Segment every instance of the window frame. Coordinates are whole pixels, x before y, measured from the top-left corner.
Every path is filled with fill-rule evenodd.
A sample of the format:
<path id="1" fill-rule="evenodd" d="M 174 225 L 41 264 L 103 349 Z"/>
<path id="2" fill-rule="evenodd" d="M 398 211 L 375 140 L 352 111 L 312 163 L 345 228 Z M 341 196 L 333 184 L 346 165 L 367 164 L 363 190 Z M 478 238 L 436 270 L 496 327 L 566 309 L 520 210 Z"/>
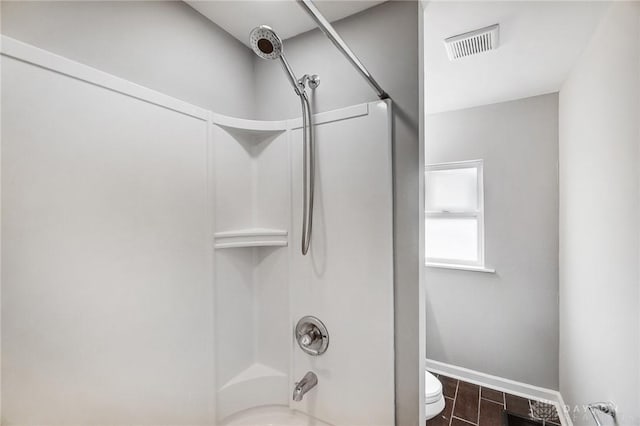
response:
<path id="1" fill-rule="evenodd" d="M 477 180 L 476 184 L 478 207 L 476 210 L 462 210 L 458 211 L 438 210 L 428 210 L 427 187 L 429 186 L 425 184 L 425 193 L 424 197 L 425 201 L 424 209 L 425 215 L 425 221 L 431 218 L 448 218 L 452 219 L 467 218 L 475 218 L 477 222 L 477 261 L 470 261 L 459 259 L 451 259 L 429 258 L 426 253 L 426 242 L 428 237 L 426 234 L 426 222 L 425 225 L 425 262 L 427 266 L 446 267 L 450 267 L 456 269 L 462 269 L 467 268 L 480 270 L 485 268 L 485 255 L 484 192 L 484 165 L 482 159 L 474 160 L 428 164 L 425 167 L 425 183 L 428 179 L 428 172 L 442 170 L 452 170 L 473 168 L 476 169 Z"/>

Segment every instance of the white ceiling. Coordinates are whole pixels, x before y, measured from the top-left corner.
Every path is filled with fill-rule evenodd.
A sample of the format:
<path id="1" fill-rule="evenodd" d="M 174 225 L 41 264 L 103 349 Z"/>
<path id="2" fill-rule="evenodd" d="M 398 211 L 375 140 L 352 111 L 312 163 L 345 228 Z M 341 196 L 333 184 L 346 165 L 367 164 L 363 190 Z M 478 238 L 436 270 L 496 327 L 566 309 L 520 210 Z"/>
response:
<path id="1" fill-rule="evenodd" d="M 310 30 L 316 28 L 315 24 L 294 0 L 241 0 L 231 1 L 209 0 L 184 0 L 192 7 L 211 20 L 244 44 L 248 46 L 249 33 L 255 27 L 263 24 L 272 27 L 283 40 Z M 381 0 L 315 0 L 315 4 L 324 16 L 331 22 L 344 18 L 376 5 L 385 2 Z"/>
<path id="2" fill-rule="evenodd" d="M 592 35 L 607 6 L 605 2 L 557 1 L 501 1 L 495 2 L 473 1 L 462 2 L 450 1 L 438 1 L 426 4 L 424 24 L 425 38 L 426 111 L 430 113 L 459 109 L 533 96 L 558 91 Z M 445 38 L 496 23 L 500 23 L 500 47 L 496 50 L 452 62 L 448 59 L 443 43 Z"/>

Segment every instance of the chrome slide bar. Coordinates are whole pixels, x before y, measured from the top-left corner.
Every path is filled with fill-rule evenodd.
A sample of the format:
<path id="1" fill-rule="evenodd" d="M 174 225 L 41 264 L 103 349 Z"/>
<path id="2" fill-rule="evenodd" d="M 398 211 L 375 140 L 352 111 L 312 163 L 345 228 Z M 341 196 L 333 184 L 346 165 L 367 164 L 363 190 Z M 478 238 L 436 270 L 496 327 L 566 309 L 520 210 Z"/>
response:
<path id="1" fill-rule="evenodd" d="M 367 81 L 376 92 L 380 99 L 387 99 L 389 96 L 373 77 L 361 62 L 336 31 L 331 24 L 321 13 L 314 4 L 312 0 L 297 0 L 298 4 L 303 8 L 316 23 L 321 30 L 343 54 L 356 69 Z"/>

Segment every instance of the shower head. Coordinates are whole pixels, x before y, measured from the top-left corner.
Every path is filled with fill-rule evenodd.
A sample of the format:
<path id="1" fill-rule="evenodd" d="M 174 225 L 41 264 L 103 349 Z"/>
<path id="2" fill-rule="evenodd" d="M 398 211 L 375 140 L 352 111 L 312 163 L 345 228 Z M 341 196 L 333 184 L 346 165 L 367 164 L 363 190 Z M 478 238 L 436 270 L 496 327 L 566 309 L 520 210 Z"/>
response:
<path id="1" fill-rule="evenodd" d="M 277 59 L 281 57 L 283 52 L 281 39 L 278 36 L 271 28 L 265 25 L 262 25 L 253 29 L 250 34 L 250 43 L 253 50 L 258 56 L 264 59 Z"/>
<path id="2" fill-rule="evenodd" d="M 279 59 L 296 94 L 301 97 L 305 97 L 304 88 L 295 76 L 284 55 L 282 41 L 278 36 L 273 29 L 265 25 L 262 25 L 253 29 L 250 34 L 250 44 L 254 52 L 258 56 L 264 59 Z"/>
<path id="3" fill-rule="evenodd" d="M 314 192 L 314 151 L 312 115 L 310 104 L 304 87 L 307 81 L 312 89 L 316 88 L 319 82 L 317 75 L 310 76 L 306 75 L 300 80 L 297 79 L 286 59 L 283 50 L 283 43 L 274 30 L 267 26 L 262 25 L 253 29 L 250 34 L 250 45 L 255 54 L 263 59 L 279 59 L 284 70 L 296 94 L 300 99 L 302 108 L 303 134 L 304 145 L 303 182 L 304 190 L 302 240 L 302 254 L 307 255 L 310 246 L 312 227 Z"/>

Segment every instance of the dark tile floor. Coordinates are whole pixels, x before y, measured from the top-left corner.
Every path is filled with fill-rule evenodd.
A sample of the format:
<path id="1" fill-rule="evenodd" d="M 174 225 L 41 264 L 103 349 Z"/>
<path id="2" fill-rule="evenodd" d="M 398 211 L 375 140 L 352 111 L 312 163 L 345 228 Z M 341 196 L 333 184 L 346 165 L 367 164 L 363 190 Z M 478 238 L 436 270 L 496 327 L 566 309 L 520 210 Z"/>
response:
<path id="1" fill-rule="evenodd" d="M 427 426 L 504 426 L 503 414 L 505 410 L 510 413 L 530 419 L 534 419 L 540 426 L 555 426 L 561 424 L 554 406 L 541 401 L 531 400 L 498 391 L 441 375 L 436 375 L 442 383 L 446 405 L 444 411 L 438 416 L 426 422 Z"/>

